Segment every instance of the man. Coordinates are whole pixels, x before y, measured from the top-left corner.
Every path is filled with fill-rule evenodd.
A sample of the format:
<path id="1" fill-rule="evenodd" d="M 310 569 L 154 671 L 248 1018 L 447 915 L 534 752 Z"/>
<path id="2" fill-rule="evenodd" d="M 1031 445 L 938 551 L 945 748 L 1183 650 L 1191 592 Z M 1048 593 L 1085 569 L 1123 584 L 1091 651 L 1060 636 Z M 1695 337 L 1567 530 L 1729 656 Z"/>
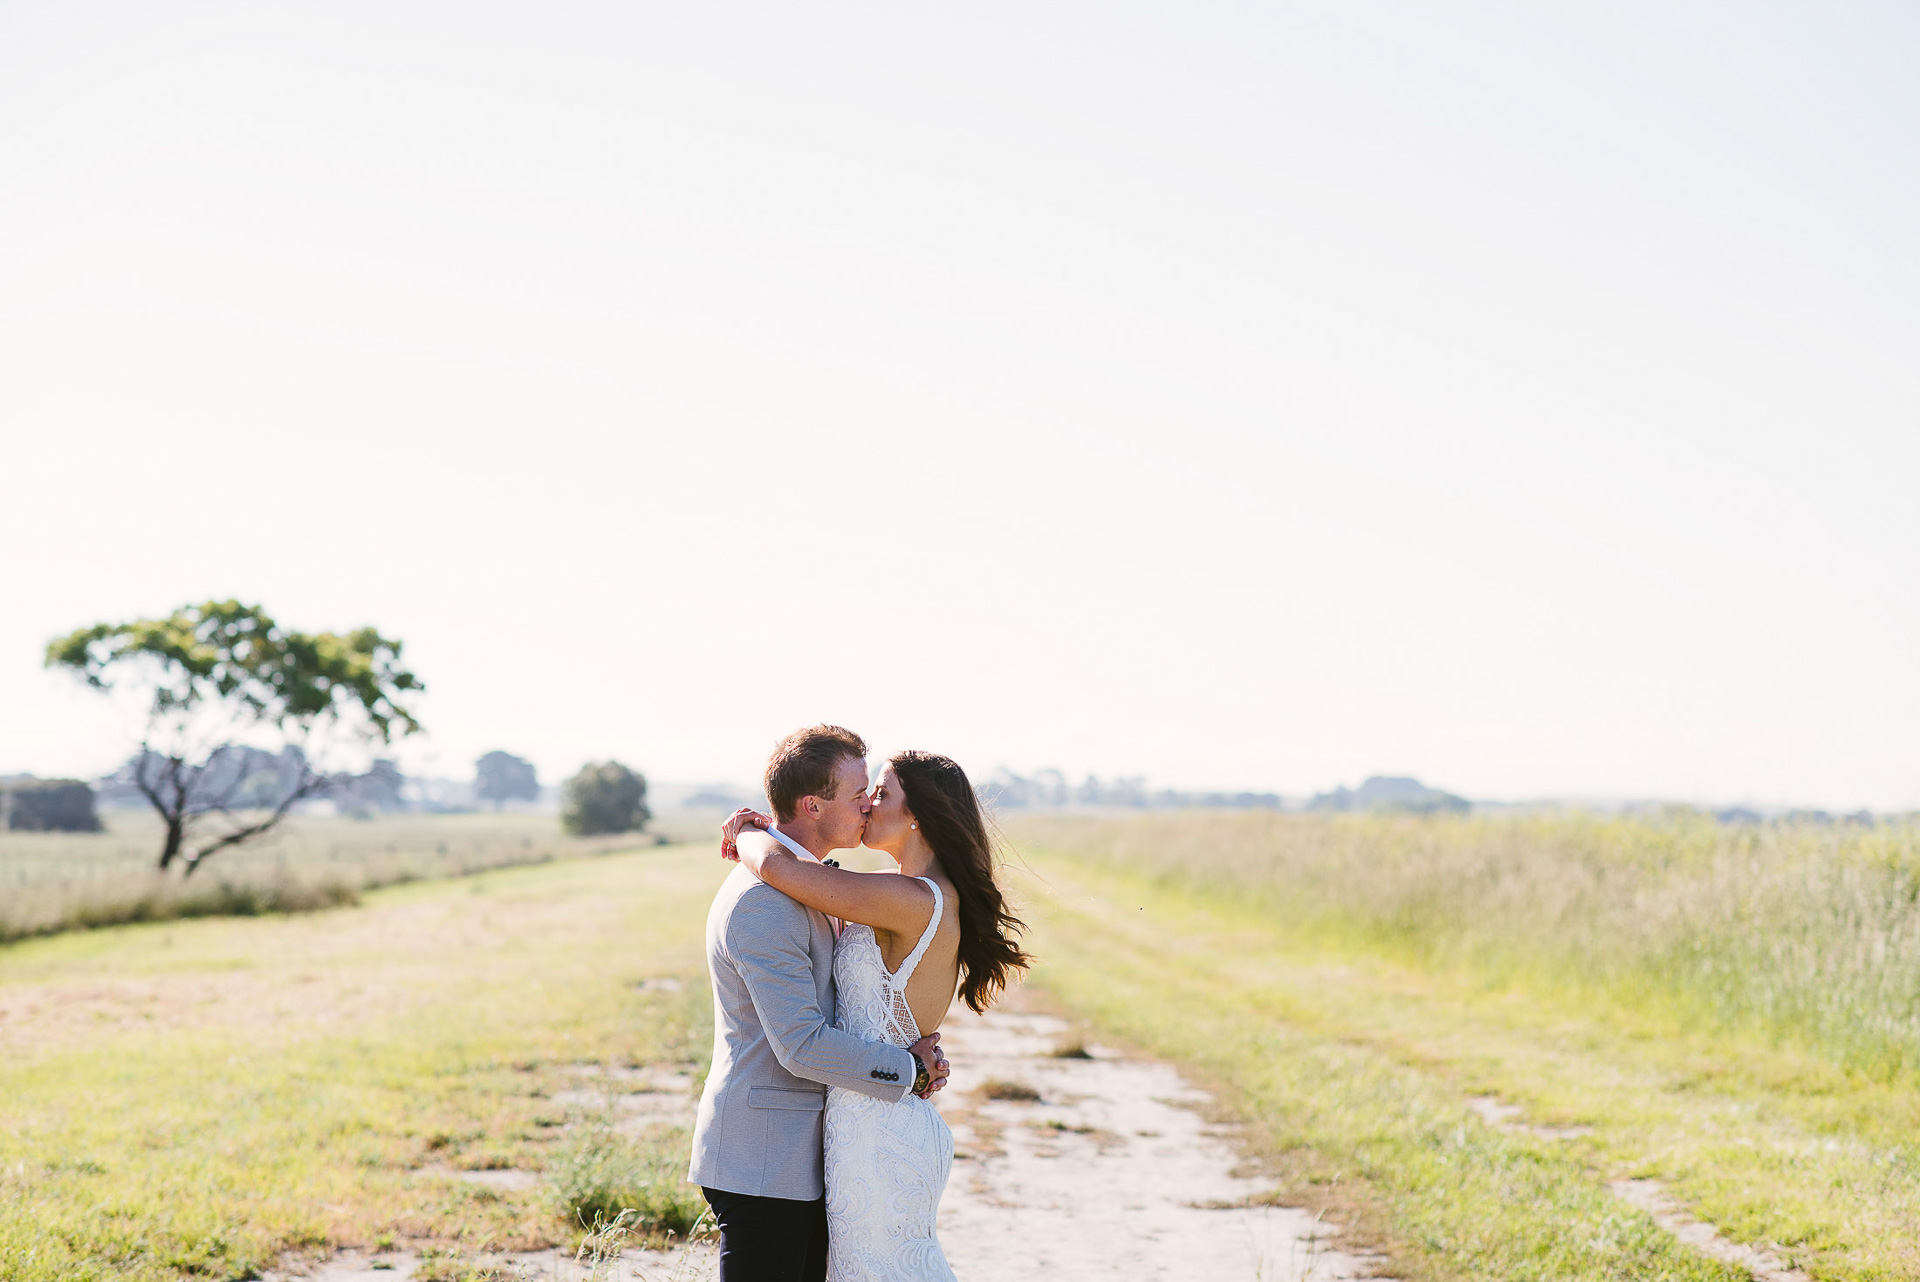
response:
<path id="1" fill-rule="evenodd" d="M 895 1103 L 912 1091 L 925 1096 L 942 1087 L 948 1070 L 935 1034 L 906 1050 L 857 1038 L 834 1027 L 832 962 L 835 928 L 831 921 L 735 867 L 715 897 L 707 922 L 707 956 L 715 1000 L 715 1048 L 694 1131 L 690 1179 L 701 1186 L 720 1226 L 720 1282 L 825 1282 L 827 1245 L 822 1149 L 825 1087 L 831 1084 Z M 777 821 L 774 835 L 802 858 L 818 859 L 861 842 L 869 811 L 864 740 L 841 727 L 822 725 L 790 733 L 776 748 L 764 772 L 765 790 Z"/>

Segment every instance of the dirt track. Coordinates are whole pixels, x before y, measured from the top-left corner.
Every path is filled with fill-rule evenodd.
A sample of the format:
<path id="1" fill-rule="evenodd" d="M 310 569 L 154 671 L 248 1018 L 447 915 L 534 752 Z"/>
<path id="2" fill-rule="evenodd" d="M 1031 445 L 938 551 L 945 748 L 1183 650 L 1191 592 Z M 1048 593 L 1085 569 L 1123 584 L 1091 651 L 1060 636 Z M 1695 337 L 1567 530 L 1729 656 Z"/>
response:
<path id="1" fill-rule="evenodd" d="M 1064 1022 L 1046 1015 L 998 1013 L 979 1018 L 957 1008 L 942 1032 L 956 1071 L 955 1085 L 936 1098 L 955 1133 L 957 1157 L 938 1221 L 942 1244 L 958 1276 L 968 1282 L 1190 1279 L 1302 1282 L 1372 1277 L 1368 1262 L 1329 1249 L 1329 1229 L 1298 1209 L 1246 1205 L 1264 1186 L 1236 1175 L 1233 1139 L 1205 1121 L 1206 1098 L 1165 1065 L 1118 1056 L 1095 1046 L 1088 1057 L 1057 1058 L 1069 1030 Z M 710 1244 L 673 1253 L 627 1252 L 611 1276 L 620 1282 L 713 1279 L 718 1260 Z M 395 1282 L 413 1277 L 417 1261 L 401 1252 L 372 1257 L 346 1252 L 308 1276 L 328 1282 Z M 499 1263 L 524 1278 L 572 1282 L 586 1275 L 573 1260 L 551 1251 L 510 1256 Z M 691 1121 L 691 1098 L 679 1107 L 686 1116 L 659 1120 Z"/>
<path id="2" fill-rule="evenodd" d="M 1043 1015 L 993 1014 L 982 1018 L 958 1010 L 948 1020 L 944 1040 L 964 1082 L 940 1097 L 961 1154 L 943 1201 L 939 1233 L 958 1276 L 985 1282 L 1043 1277 L 1071 1282 L 1083 1279 L 1345 1279 L 1370 1277 L 1369 1263 L 1329 1249 L 1330 1228 L 1295 1208 L 1244 1205 L 1266 1189 L 1260 1181 L 1236 1176 L 1233 1139 L 1204 1120 L 1208 1099 L 1163 1064 L 1118 1057 L 1095 1046 L 1091 1058 L 1056 1058 L 1069 1029 L 1062 1021 Z M 992 1080 L 1035 1089 L 1036 1101 L 985 1099 L 981 1087 Z"/>

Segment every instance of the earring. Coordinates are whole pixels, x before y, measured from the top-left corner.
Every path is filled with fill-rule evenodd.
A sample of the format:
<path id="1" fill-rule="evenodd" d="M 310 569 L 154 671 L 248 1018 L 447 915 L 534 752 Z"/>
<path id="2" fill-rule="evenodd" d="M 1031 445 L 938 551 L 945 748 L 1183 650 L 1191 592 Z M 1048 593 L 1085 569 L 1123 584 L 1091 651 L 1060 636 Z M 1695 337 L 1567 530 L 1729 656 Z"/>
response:
<path id="1" fill-rule="evenodd" d="M 910 822 L 910 829 L 917 830 L 917 821 L 912 821 L 914 822 Z"/>

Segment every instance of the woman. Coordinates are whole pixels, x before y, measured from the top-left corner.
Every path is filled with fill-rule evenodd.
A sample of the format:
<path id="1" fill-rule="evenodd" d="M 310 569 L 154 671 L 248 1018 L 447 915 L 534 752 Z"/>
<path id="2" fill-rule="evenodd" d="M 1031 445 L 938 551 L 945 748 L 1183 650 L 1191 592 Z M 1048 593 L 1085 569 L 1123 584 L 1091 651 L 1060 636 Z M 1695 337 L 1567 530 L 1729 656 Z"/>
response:
<path id="1" fill-rule="evenodd" d="M 845 922 L 833 951 L 837 1026 L 856 1035 L 905 1047 L 937 1029 L 957 992 L 975 1012 L 983 1012 L 1030 959 L 1013 939 L 1025 926 L 1010 912 L 995 878 L 991 844 L 975 792 L 957 763 L 936 754 L 908 750 L 892 756 L 873 789 L 863 844 L 891 855 L 897 867 L 880 873 L 858 873 L 802 859 L 763 831 L 773 821 L 752 811 L 737 812 L 723 830 L 723 851 L 787 896 Z M 937 1242 L 935 1217 L 954 1154 L 951 1133 L 930 1102 L 911 1095 L 892 1105 L 854 1091 L 829 1087 L 825 1114 L 825 1166 L 830 1282 L 940 1282 L 954 1278 Z"/>

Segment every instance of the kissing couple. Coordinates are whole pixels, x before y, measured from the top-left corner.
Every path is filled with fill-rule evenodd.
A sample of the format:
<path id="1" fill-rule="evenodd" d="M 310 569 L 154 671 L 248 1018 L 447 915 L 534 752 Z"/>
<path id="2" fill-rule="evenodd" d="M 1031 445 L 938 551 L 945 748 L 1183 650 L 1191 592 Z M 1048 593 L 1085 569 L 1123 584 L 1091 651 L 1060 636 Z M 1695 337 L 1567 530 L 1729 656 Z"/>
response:
<path id="1" fill-rule="evenodd" d="M 722 855 L 738 862 L 716 894 L 707 921 L 706 949 L 715 1003 L 715 1046 L 693 1133 L 690 1179 L 701 1186 L 720 1228 L 720 1282 L 950 1282 L 954 1277 L 936 1237 L 935 1215 L 953 1160 L 953 1136 L 930 1101 L 949 1075 L 937 1031 L 956 994 L 980 1013 L 1031 960 L 1014 939 L 1025 928 L 1004 903 L 982 808 L 964 772 L 950 758 L 913 750 L 893 755 L 870 788 L 865 742 L 846 728 L 820 725 L 791 733 L 776 746 L 763 777 L 772 817 L 742 808 L 723 827 Z M 895 867 L 871 874 L 841 869 L 828 855 L 863 845 L 891 856 Z"/>

